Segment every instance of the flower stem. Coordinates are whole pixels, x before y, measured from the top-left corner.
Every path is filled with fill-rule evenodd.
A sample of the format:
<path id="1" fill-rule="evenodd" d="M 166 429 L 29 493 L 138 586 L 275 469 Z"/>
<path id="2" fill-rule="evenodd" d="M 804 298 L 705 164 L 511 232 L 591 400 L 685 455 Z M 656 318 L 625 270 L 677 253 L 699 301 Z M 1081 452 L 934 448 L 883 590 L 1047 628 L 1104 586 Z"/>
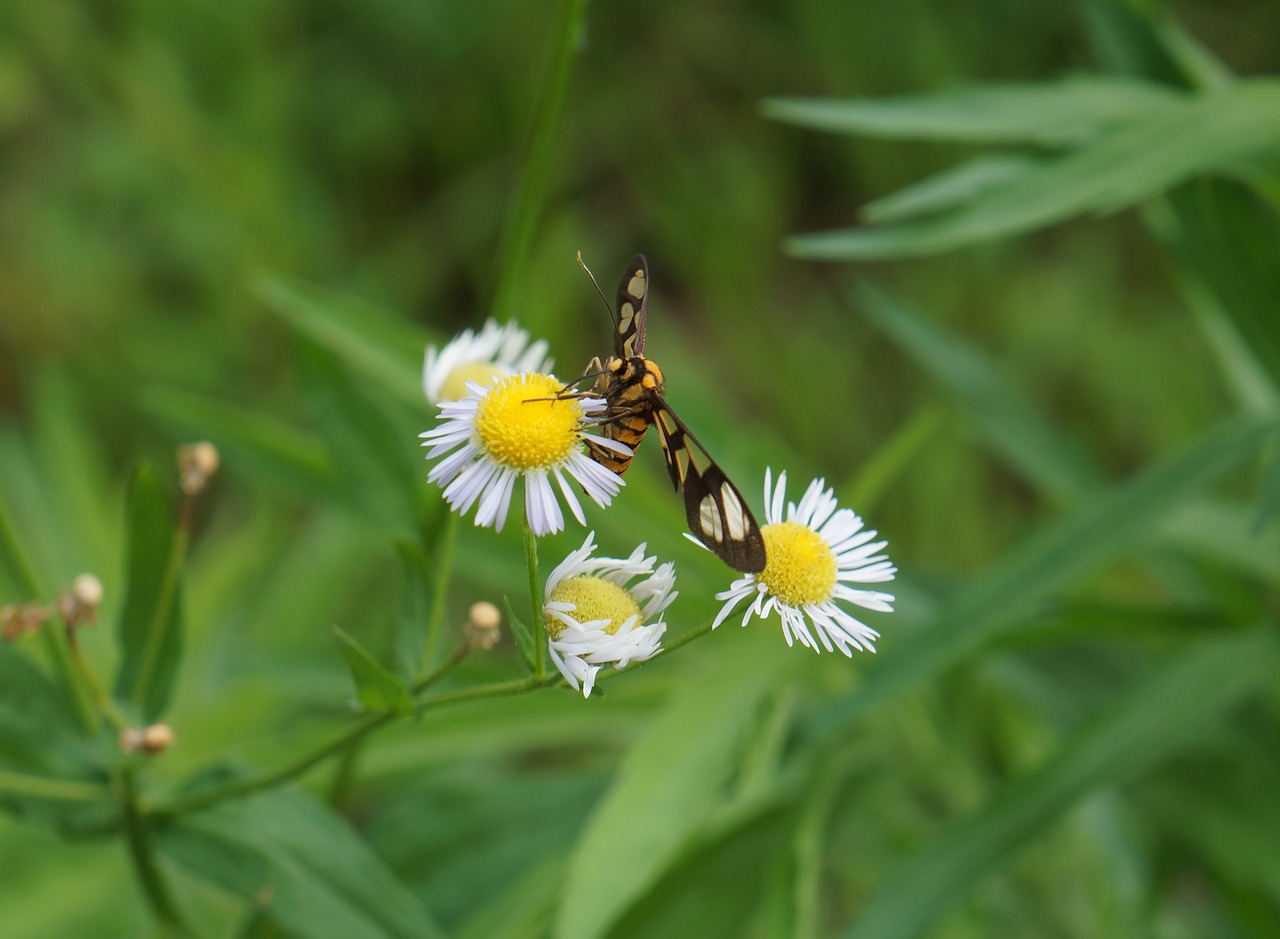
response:
<path id="1" fill-rule="evenodd" d="M 160 924 L 172 933 L 183 934 L 183 926 L 176 906 L 162 877 L 157 864 L 150 832 L 139 809 L 137 792 L 132 769 L 125 767 L 117 773 L 115 779 L 118 786 L 121 809 L 121 819 L 132 862 L 140 884 L 151 908 Z"/>
<path id="2" fill-rule="evenodd" d="M 528 565 L 531 609 L 531 617 L 535 633 L 534 640 L 535 650 L 536 676 L 540 678 L 546 675 L 546 649 L 547 645 L 545 619 L 542 612 L 544 603 L 542 582 L 539 576 L 538 564 L 537 541 L 526 516 L 523 520 L 524 545 Z"/>
<path id="3" fill-rule="evenodd" d="M 0 793 L 64 802 L 98 802 L 110 795 L 109 790 L 101 784 L 83 781 L 59 779 L 0 770 Z"/>
<path id="4" fill-rule="evenodd" d="M 499 245 L 497 283 L 491 309 L 496 318 L 505 319 L 513 306 L 515 293 L 523 289 L 525 269 L 536 225 L 545 195 L 555 139 L 565 101 L 573 59 L 577 53 L 587 0 L 560 0 L 545 69 L 542 75 L 523 153 L 523 171 L 506 216 Z"/>
<path id="5" fill-rule="evenodd" d="M 406 715 L 457 701 L 490 696 L 503 696 L 542 686 L 536 682 L 525 679 L 526 688 L 510 690 L 511 683 L 483 686 L 466 690 L 475 693 L 444 695 L 421 702 L 409 711 L 388 711 L 367 714 L 328 742 L 273 769 L 221 785 L 179 796 L 166 802 L 161 800 L 146 809 L 146 814 L 156 816 L 171 816 L 206 808 L 225 801 L 288 782 L 333 756 L 345 756 L 372 732 Z M 424 691 L 459 664 L 470 649 L 469 644 L 463 644 L 445 662 L 416 682 L 412 690 L 415 695 Z"/>
<path id="6" fill-rule="evenodd" d="M 88 691 L 80 681 L 64 631 L 52 628 L 40 630 L 46 653 L 71 704 L 81 728 L 88 733 L 96 731 L 98 720 Z M 16 584 L 30 599 L 43 601 L 46 596 L 45 588 L 12 522 L 6 501 L 0 496 L 0 562 L 7 561 L 10 572 L 16 580 Z"/>

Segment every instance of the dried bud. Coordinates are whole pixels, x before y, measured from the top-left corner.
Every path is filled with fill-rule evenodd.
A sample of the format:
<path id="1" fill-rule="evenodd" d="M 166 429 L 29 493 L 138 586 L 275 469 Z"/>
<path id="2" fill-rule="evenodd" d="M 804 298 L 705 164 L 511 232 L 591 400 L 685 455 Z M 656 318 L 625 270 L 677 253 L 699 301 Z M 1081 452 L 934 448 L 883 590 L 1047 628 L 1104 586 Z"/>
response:
<path id="1" fill-rule="evenodd" d="M 127 728 L 121 732 L 118 739 L 120 748 L 127 753 L 143 753 L 154 755 L 162 752 L 170 747 L 176 740 L 176 735 L 170 726 L 164 723 L 158 723 L 142 728 Z"/>
<path id="2" fill-rule="evenodd" d="M 77 575 L 70 588 L 61 591 L 56 602 L 56 608 L 58 613 L 69 627 L 96 622 L 98 609 L 103 599 L 103 587 L 96 575 L 86 574 Z"/>
<path id="3" fill-rule="evenodd" d="M 11 604 L 0 608 L 0 637 L 6 642 L 12 643 L 24 635 L 37 632 L 54 613 L 53 608 L 33 603 Z"/>
<path id="4" fill-rule="evenodd" d="M 219 454 L 215 445 L 207 441 L 201 441 L 196 443 L 179 447 L 178 460 L 180 472 L 180 485 L 185 495 L 190 496 L 198 495 L 207 487 L 209 480 L 219 467 Z"/>
<path id="5" fill-rule="evenodd" d="M 469 610 L 465 633 L 472 648 L 482 651 L 491 649 L 499 642 L 500 634 L 501 613 L 493 603 L 481 601 L 473 604 Z"/>

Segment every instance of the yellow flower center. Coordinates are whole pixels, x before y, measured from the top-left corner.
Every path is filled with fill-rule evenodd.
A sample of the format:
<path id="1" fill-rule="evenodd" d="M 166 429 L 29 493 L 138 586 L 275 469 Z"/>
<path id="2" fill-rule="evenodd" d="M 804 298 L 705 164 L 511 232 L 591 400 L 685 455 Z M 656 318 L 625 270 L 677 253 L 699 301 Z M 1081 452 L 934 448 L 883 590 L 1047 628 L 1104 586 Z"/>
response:
<path id="1" fill-rule="evenodd" d="M 501 464 L 519 470 L 550 467 L 566 459 L 577 444 L 582 412 L 576 399 L 555 399 L 562 386 L 553 376 L 527 373 L 506 378 L 492 386 L 478 405 L 474 425 L 477 442 L 491 458 Z"/>
<path id="2" fill-rule="evenodd" d="M 546 599 L 574 603 L 575 609 L 570 615 L 580 623 L 608 619 L 610 624 L 605 627 L 606 632 L 614 635 L 624 622 L 633 615 L 637 617 L 637 625 L 643 624 L 643 613 L 636 599 L 624 588 L 610 581 L 595 575 L 582 575 L 561 581 Z M 546 624 L 549 633 L 555 637 L 565 628 L 563 623 L 547 615 Z"/>
<path id="3" fill-rule="evenodd" d="M 471 381 L 487 386 L 496 379 L 504 377 L 511 373 L 508 368 L 493 362 L 482 361 L 464 364 L 451 371 L 442 384 L 439 391 L 439 401 L 457 401 L 467 396 L 466 382 Z"/>
<path id="4" fill-rule="evenodd" d="M 837 581 L 837 560 L 829 545 L 815 530 L 796 522 L 789 521 L 765 525 L 762 530 L 767 560 L 766 567 L 757 577 L 775 597 L 791 606 L 819 603 L 830 598 Z"/>

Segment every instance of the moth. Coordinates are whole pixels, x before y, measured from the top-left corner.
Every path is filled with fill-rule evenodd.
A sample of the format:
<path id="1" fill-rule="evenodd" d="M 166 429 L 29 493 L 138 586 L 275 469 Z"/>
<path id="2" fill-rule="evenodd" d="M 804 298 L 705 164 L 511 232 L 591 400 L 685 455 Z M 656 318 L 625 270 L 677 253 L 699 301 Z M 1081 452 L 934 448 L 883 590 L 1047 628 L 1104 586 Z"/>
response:
<path id="1" fill-rule="evenodd" d="M 635 450 L 651 427 L 656 427 L 672 483 L 683 495 L 689 528 L 696 538 L 729 566 L 743 572 L 757 573 L 764 569 L 767 555 L 759 527 L 738 490 L 664 398 L 664 379 L 659 365 L 644 356 L 649 278 L 646 257 L 636 254 L 628 264 L 617 289 L 616 314 L 586 266 L 582 265 L 608 308 L 614 323 L 613 352 L 602 364 L 598 356 L 591 360 L 581 380 L 596 377 L 591 393 L 603 397 L 608 404 L 601 422 L 602 435 Z M 628 468 L 632 458 L 587 441 L 590 458 L 620 475 Z"/>

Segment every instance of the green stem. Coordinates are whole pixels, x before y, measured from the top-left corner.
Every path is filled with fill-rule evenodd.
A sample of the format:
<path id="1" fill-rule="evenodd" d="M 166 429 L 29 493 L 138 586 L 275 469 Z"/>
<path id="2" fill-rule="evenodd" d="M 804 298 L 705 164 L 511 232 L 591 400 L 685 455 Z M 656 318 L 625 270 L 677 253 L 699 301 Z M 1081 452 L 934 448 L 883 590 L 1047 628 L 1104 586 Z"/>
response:
<path id="1" fill-rule="evenodd" d="M 168 801 L 159 801 L 145 810 L 147 815 L 170 816 L 198 810 L 232 799 L 286 783 L 333 756 L 349 754 L 369 733 L 411 712 L 388 711 L 366 715 L 334 738 L 311 751 L 303 754 L 272 770 L 225 784 L 184 795 Z M 424 691 L 459 664 L 471 648 L 465 643 L 436 669 L 416 682 L 412 690 L 415 695 Z M 411 713 L 417 713 L 442 703 L 452 703 L 452 696 L 445 696 L 445 700 L 435 699 L 419 704 Z M 512 693 L 501 686 L 482 686 L 477 690 L 495 689 L 494 697 Z"/>
<path id="2" fill-rule="evenodd" d="M 41 632 L 41 641 L 57 675 L 58 680 L 71 702 L 81 728 L 90 734 L 96 730 L 98 722 L 90 694 L 79 679 L 65 635 L 62 630 L 46 626 Z M 45 587 L 14 526 L 5 500 L 0 497 L 0 558 L 6 559 L 20 589 L 33 601 L 41 601 L 47 596 Z"/>
<path id="3" fill-rule="evenodd" d="M 101 784 L 88 782 L 52 778 L 18 773 L 0 770 L 0 792 L 55 801 L 74 802 L 98 802 L 110 795 L 110 790 Z"/>
<path id="4" fill-rule="evenodd" d="M 105 717 L 118 733 L 126 729 L 129 724 L 122 713 L 100 682 L 85 658 L 78 642 L 74 626 L 66 626 L 64 632 L 68 656 L 73 668 L 79 676 L 82 689 L 94 702 L 98 711 Z"/>
<path id="5" fill-rule="evenodd" d="M 576 54 L 585 14 L 586 0 L 561 0 L 556 15 L 555 30 L 537 95 L 523 155 L 523 171 L 505 220 L 499 245 L 497 283 L 491 309 L 495 317 L 503 320 L 514 305 L 514 296 L 524 289 L 524 273 L 538 217 L 544 201 L 556 134 L 564 107 L 573 60 Z"/>
<path id="6" fill-rule="evenodd" d="M 539 574 L 537 540 L 525 515 L 523 522 L 524 546 L 528 566 L 531 609 L 531 618 L 534 625 L 534 634 L 536 676 L 540 678 L 546 676 L 547 641 L 545 619 L 542 611 L 544 606 L 543 587 Z"/>
<path id="7" fill-rule="evenodd" d="M 370 732 L 401 715 L 397 712 L 389 711 L 366 715 L 331 741 L 276 768 L 260 774 L 233 781 L 224 785 L 194 792 L 166 801 L 159 801 L 145 809 L 146 814 L 152 816 L 171 816 L 204 809 L 220 803 L 288 782 L 330 757 L 343 752 Z"/>
<path id="8" fill-rule="evenodd" d="M 131 769 L 123 768 L 117 775 L 121 808 L 121 817 L 131 859 L 140 884 L 147 899 L 158 921 L 171 932 L 182 933 L 183 928 L 180 916 L 157 865 L 150 832 L 139 809 L 135 780 Z"/>

